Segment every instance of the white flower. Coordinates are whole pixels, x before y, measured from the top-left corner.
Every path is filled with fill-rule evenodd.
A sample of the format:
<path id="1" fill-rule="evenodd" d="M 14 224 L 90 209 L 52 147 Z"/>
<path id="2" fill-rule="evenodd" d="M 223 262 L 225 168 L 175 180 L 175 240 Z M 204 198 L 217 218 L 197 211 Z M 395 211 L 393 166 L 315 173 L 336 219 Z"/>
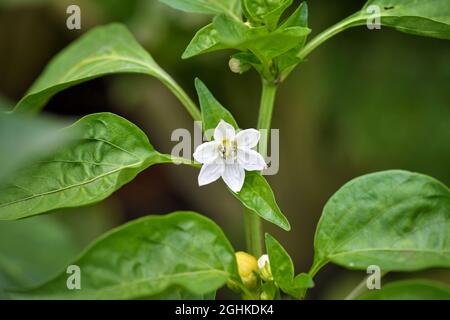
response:
<path id="1" fill-rule="evenodd" d="M 273 276 L 271 270 L 270 264 L 269 257 L 267 254 L 263 254 L 258 260 L 258 266 L 260 273 L 260 275 L 261 279 L 267 282 L 273 280 Z"/>
<path id="2" fill-rule="evenodd" d="M 267 254 L 265 254 L 261 256 L 258 260 L 258 266 L 260 270 L 264 268 L 267 262 L 268 264 L 269 262 L 269 258 Z"/>
<path id="3" fill-rule="evenodd" d="M 230 189 L 235 192 L 239 192 L 243 185 L 245 178 L 245 170 L 250 171 L 263 170 L 266 166 L 265 160 L 259 153 L 251 149 L 257 146 L 260 136 L 260 132 L 254 129 L 243 130 L 236 133 L 234 127 L 221 119 L 214 132 L 214 141 L 204 143 L 197 147 L 193 155 L 195 160 L 203 165 L 198 178 L 198 182 L 200 186 L 206 185 L 215 181 L 221 177 Z"/>

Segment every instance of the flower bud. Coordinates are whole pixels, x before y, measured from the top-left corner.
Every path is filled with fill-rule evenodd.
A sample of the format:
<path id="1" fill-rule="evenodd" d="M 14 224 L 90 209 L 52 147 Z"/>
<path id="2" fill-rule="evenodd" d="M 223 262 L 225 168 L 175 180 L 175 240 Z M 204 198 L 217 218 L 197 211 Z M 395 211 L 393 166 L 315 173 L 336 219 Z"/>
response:
<path id="1" fill-rule="evenodd" d="M 272 291 L 263 291 L 260 295 L 260 299 L 263 300 L 274 300 L 275 296 Z"/>
<path id="2" fill-rule="evenodd" d="M 238 269 L 239 274 L 244 285 L 246 287 L 251 290 L 256 288 L 258 283 L 258 275 L 257 277 L 258 269 L 258 265 L 257 261 L 255 257 L 245 252 L 239 251 L 241 252 L 236 252 L 236 257 Z"/>
<path id="3" fill-rule="evenodd" d="M 251 65 L 248 63 L 244 62 L 238 58 L 232 57 L 229 61 L 229 67 L 232 72 L 235 73 L 241 74 L 247 71 L 251 68 Z"/>
<path id="4" fill-rule="evenodd" d="M 263 280 L 267 282 L 269 281 L 273 281 L 273 277 L 270 266 L 269 258 L 267 254 L 263 255 L 258 259 L 258 266 L 261 278 Z"/>
<path id="5" fill-rule="evenodd" d="M 231 58 L 229 61 L 229 66 L 230 70 L 234 73 L 241 73 L 241 64 L 240 60 L 235 58 Z"/>
<path id="6" fill-rule="evenodd" d="M 277 287 L 273 281 L 269 282 L 267 282 L 263 284 L 261 289 L 260 298 L 262 300 L 274 300 L 277 295 L 278 291 L 279 292 Z"/>

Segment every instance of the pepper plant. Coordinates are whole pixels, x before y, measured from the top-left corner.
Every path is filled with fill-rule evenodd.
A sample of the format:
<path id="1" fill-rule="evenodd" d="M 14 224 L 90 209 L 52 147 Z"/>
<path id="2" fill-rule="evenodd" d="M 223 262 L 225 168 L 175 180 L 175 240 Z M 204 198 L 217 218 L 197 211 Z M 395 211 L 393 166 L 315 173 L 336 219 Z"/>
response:
<path id="1" fill-rule="evenodd" d="M 291 229 L 288 218 L 292 213 L 284 214 L 277 204 L 274 193 L 263 174 L 268 147 L 268 137 L 277 91 L 293 70 L 308 59 L 313 51 L 335 35 L 351 27 L 364 27 L 368 21 L 380 20 L 381 26 L 412 34 L 450 40 L 450 3 L 446 0 L 369 0 L 361 10 L 310 39 L 307 4 L 286 0 L 160 0 L 175 9 L 209 15 L 212 22 L 198 30 L 182 55 L 183 59 L 219 50 L 235 50 L 228 63 L 232 72 L 243 73 L 252 70 L 260 75 L 262 87 L 261 100 L 256 129 L 239 130 L 239 126 L 231 113 L 217 100 L 200 79 L 195 80 L 199 103 L 199 107 L 161 66 L 139 44 L 125 26 L 115 23 L 90 30 L 58 54 L 49 64 L 11 113 L 1 115 L 2 128 L 13 121 L 24 123 L 31 121 L 27 115 L 38 113 L 56 93 L 83 82 L 110 74 L 133 73 L 148 75 L 161 81 L 178 99 L 195 121 L 201 121 L 207 142 L 196 149 L 193 160 L 160 153 L 153 147 L 145 133 L 128 120 L 111 113 L 89 114 L 66 128 L 42 135 L 42 129 L 20 133 L 41 142 L 46 137 L 58 137 L 51 143 L 59 148 L 47 148 L 39 158 L 26 164 L 11 162 L 11 170 L 1 172 L 0 220 L 23 219 L 58 209 L 90 205 L 105 199 L 148 167 L 158 164 L 180 163 L 201 170 L 199 185 L 210 183 L 222 177 L 232 194 L 242 203 L 247 252 L 236 252 L 219 226 L 203 215 L 190 211 L 176 212 L 160 216 L 146 216 L 109 231 L 91 244 L 72 263 L 80 268 L 82 274 L 80 290 L 67 290 L 65 270 L 43 283 L 31 288 L 11 288 L 12 297 L 30 299 L 212 299 L 221 287 L 227 286 L 245 299 L 303 299 L 314 284 L 314 277 L 326 264 L 333 263 L 349 269 L 364 270 L 375 264 L 383 272 L 407 272 L 439 267 L 450 268 L 450 189 L 442 183 L 427 175 L 399 170 L 378 172 L 358 177 L 341 187 L 326 203 L 316 229 L 314 261 L 310 269 L 296 275 L 291 258 L 280 242 L 262 230 L 263 219 L 287 231 Z M 405 298 L 450 298 L 450 291 L 445 285 L 418 279 L 390 283 L 378 291 L 365 295 L 353 294 L 354 298 L 385 299 Z M 240 161 L 243 154 L 255 156 L 255 162 Z M 222 165 L 210 165 L 219 158 Z M 232 135 L 224 134 L 226 128 Z"/>

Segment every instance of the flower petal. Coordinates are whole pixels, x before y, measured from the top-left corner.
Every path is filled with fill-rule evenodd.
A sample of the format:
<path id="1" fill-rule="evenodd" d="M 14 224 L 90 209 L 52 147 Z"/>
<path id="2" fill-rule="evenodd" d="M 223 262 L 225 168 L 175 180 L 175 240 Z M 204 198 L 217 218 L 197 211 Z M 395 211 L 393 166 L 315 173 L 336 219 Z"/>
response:
<path id="1" fill-rule="evenodd" d="M 237 156 L 237 160 L 238 162 L 245 170 L 250 171 L 259 171 L 264 169 L 268 166 L 267 165 L 264 159 L 261 154 L 260 155 L 257 151 L 246 148 L 238 148 Z"/>
<path id="2" fill-rule="evenodd" d="M 208 142 L 204 143 L 197 147 L 193 155 L 194 158 L 197 162 L 205 164 L 213 163 L 218 157 L 219 153 L 218 149 L 219 143 L 215 141 L 210 141 L 212 142 Z"/>
<path id="3" fill-rule="evenodd" d="M 259 269 L 263 269 L 265 267 L 266 263 L 270 263 L 269 260 L 269 256 L 266 254 L 262 255 L 258 260 L 258 265 Z"/>
<path id="4" fill-rule="evenodd" d="M 221 120 L 217 126 L 214 133 L 214 139 L 219 142 L 221 142 L 226 139 L 227 140 L 234 140 L 235 138 L 235 130 L 233 126 L 223 120 Z"/>
<path id="5" fill-rule="evenodd" d="M 247 129 L 241 131 L 236 134 L 236 139 L 238 147 L 252 148 L 256 146 L 258 144 L 260 137 L 260 133 L 258 130 L 254 129 Z"/>
<path id="6" fill-rule="evenodd" d="M 198 178 L 198 182 L 199 186 L 202 186 L 211 183 L 215 181 L 222 176 L 225 167 L 223 163 L 214 163 L 212 164 L 207 164 L 203 165 L 200 171 Z"/>
<path id="7" fill-rule="evenodd" d="M 244 183 L 245 177 L 245 172 L 243 167 L 236 163 L 237 164 L 225 165 L 224 171 L 222 175 L 222 177 L 224 181 L 231 190 L 237 193 L 241 190 Z"/>

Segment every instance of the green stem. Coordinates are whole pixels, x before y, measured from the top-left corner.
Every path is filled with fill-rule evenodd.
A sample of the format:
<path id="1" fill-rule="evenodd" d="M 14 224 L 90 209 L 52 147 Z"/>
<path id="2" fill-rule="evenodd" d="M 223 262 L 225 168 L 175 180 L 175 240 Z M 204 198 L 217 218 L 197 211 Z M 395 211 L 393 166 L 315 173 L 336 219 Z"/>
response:
<path id="1" fill-rule="evenodd" d="M 332 37 L 341 32 L 349 28 L 358 24 L 361 20 L 361 15 L 358 11 L 358 13 L 352 15 L 330 27 L 318 35 L 310 41 L 305 46 L 299 53 L 298 57 L 303 60 L 307 56 L 315 49 L 323 43 Z M 368 18 L 364 15 L 363 19 L 364 21 Z"/>
<path id="2" fill-rule="evenodd" d="M 315 276 L 322 267 L 328 263 L 328 261 L 326 260 L 322 260 L 317 262 L 315 260 L 309 272 L 308 273 L 313 279 Z M 303 300 L 307 294 L 308 288 L 303 288 L 300 294 L 300 300 Z"/>
<path id="3" fill-rule="evenodd" d="M 271 82 L 263 80 L 259 115 L 257 128 L 262 131 L 259 146 L 259 151 L 263 156 L 267 156 L 268 140 L 276 93 L 277 86 Z M 246 239 L 247 251 L 257 257 L 261 256 L 263 250 L 262 249 L 263 237 L 261 220 L 259 216 L 249 209 L 245 209 L 244 216 L 244 220 Z"/>
<path id="4" fill-rule="evenodd" d="M 263 80 L 262 89 L 262 95 L 260 105 L 259 115 L 257 128 L 262 131 L 259 146 L 259 151 L 263 156 L 267 156 L 268 142 L 269 132 L 271 127 L 271 123 L 275 99 L 277 88 L 276 84 Z"/>
<path id="5" fill-rule="evenodd" d="M 244 286 L 241 281 L 232 279 L 229 279 L 230 282 L 236 286 L 238 286 L 242 291 L 247 298 L 248 299 L 255 300 L 259 300 L 257 296 L 255 295 Z"/>
<path id="6" fill-rule="evenodd" d="M 321 260 L 317 262 L 315 260 L 309 272 L 308 273 L 313 279 L 315 276 L 322 267 L 326 265 L 329 261 L 327 260 Z"/>
<path id="7" fill-rule="evenodd" d="M 363 293 L 368 290 L 367 287 L 367 280 L 370 276 L 370 275 L 366 277 L 345 297 L 345 300 L 353 300 L 358 297 Z M 387 274 L 387 272 L 382 272 L 380 276 L 381 278 Z"/>
<path id="8" fill-rule="evenodd" d="M 306 44 L 303 48 L 298 54 L 297 57 L 303 60 L 314 50 L 327 40 L 341 32 L 351 27 L 359 25 L 371 17 L 362 15 L 359 11 L 343 20 L 330 27 L 319 34 Z M 293 66 L 284 72 L 281 78 L 283 81 L 291 73 L 296 66 Z"/>
<path id="9" fill-rule="evenodd" d="M 258 259 L 262 254 L 262 230 L 261 221 L 259 217 L 256 213 L 249 209 L 245 208 L 244 211 L 244 221 L 246 241 L 247 252 L 253 255 Z"/>
<path id="10" fill-rule="evenodd" d="M 202 165 L 199 163 L 198 163 L 195 161 L 181 157 L 172 156 L 172 155 L 161 154 L 161 158 L 162 156 L 167 162 L 172 163 L 187 165 L 193 167 L 200 169 Z"/>
<path id="11" fill-rule="evenodd" d="M 172 77 L 161 69 L 163 74 L 160 79 L 171 91 L 179 100 L 184 106 L 188 112 L 195 121 L 202 121 L 201 113 L 198 107 Z"/>

